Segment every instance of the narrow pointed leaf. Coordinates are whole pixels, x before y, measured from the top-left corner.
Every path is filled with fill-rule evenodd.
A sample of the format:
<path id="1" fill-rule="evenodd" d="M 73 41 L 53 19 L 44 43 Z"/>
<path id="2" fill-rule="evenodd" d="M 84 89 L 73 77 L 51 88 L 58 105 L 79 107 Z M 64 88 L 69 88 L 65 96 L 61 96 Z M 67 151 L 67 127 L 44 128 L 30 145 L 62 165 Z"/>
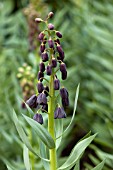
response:
<path id="1" fill-rule="evenodd" d="M 13 112 L 13 121 L 15 125 L 20 137 L 23 142 L 32 153 L 34 153 L 34 154 L 42 159 L 46 160 L 44 161 L 50 161 L 48 160 L 47 160 L 41 157 L 40 154 L 36 153 L 32 147 L 23 129 L 19 122 L 16 114 L 14 110 Z"/>
<path id="2" fill-rule="evenodd" d="M 31 170 L 31 168 L 29 158 L 29 151 L 25 144 L 24 143 L 23 149 L 23 153 L 24 163 L 26 170 Z"/>
<path id="3" fill-rule="evenodd" d="M 76 144 L 70 155 L 64 164 L 59 168 L 57 169 L 60 170 L 67 170 L 68 168 L 68 170 L 73 166 L 74 166 L 81 156 L 81 155 L 88 146 L 93 140 L 95 138 L 96 134 L 94 135 L 93 135 L 83 140 Z"/>
<path id="4" fill-rule="evenodd" d="M 56 139 L 56 149 L 58 149 L 60 145 L 62 139 L 63 127 L 63 120 L 61 119 L 56 119 L 55 122 L 56 136 L 56 138 L 60 136 L 62 136 L 60 138 Z"/>
<path id="5" fill-rule="evenodd" d="M 43 158 L 47 159 L 46 147 L 43 142 L 40 142 L 40 153 Z M 45 169 L 46 170 L 50 170 L 49 162 L 42 160 L 43 165 Z"/>
<path id="6" fill-rule="evenodd" d="M 74 119 L 77 106 L 78 97 L 79 93 L 79 86 L 78 84 L 75 97 L 74 108 L 72 118 L 68 126 L 62 134 L 58 137 L 56 139 L 60 138 L 60 137 L 66 133 L 66 132 L 70 127 Z"/>
<path id="7" fill-rule="evenodd" d="M 74 170 L 80 170 L 80 161 L 78 160 L 74 168 Z"/>
<path id="8" fill-rule="evenodd" d="M 44 144 L 50 149 L 51 149 L 55 148 L 55 144 L 53 139 L 50 135 L 49 133 L 44 127 L 34 120 L 24 115 L 23 116 L 28 123 L 35 131 Z"/>
<path id="9" fill-rule="evenodd" d="M 97 165 L 97 166 L 92 169 L 93 170 L 102 170 L 104 166 L 105 162 L 105 160 L 102 161 L 102 162 Z"/>

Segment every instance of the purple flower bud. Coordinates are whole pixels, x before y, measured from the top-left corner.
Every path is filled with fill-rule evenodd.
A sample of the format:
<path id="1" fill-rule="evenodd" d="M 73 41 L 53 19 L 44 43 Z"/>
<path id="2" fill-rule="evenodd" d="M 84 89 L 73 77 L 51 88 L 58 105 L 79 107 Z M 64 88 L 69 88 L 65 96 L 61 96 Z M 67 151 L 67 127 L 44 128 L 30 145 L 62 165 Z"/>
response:
<path id="1" fill-rule="evenodd" d="M 40 93 L 37 97 L 37 102 L 40 106 L 41 105 L 47 104 L 47 99 L 45 93 Z"/>
<path id="2" fill-rule="evenodd" d="M 64 52 L 62 50 L 62 53 L 59 53 L 59 56 L 62 62 L 64 59 Z"/>
<path id="3" fill-rule="evenodd" d="M 43 53 L 45 49 L 45 45 L 43 44 L 41 44 L 40 48 L 40 52 Z"/>
<path id="4" fill-rule="evenodd" d="M 59 63 L 63 62 L 64 58 L 65 57 L 63 57 L 59 55 L 58 57 L 57 55 L 57 60 L 60 60 L 58 61 Z"/>
<path id="5" fill-rule="evenodd" d="M 48 54 L 45 52 L 43 52 L 41 56 L 42 58 L 43 63 L 44 62 L 48 61 Z"/>
<path id="6" fill-rule="evenodd" d="M 50 23 L 48 25 L 48 29 L 51 30 L 55 29 L 54 28 L 54 25 Z"/>
<path id="7" fill-rule="evenodd" d="M 66 114 L 63 108 L 62 107 L 58 107 L 58 109 L 57 107 L 54 113 L 54 117 L 55 119 L 60 118 L 58 119 L 62 118 L 66 118 Z"/>
<path id="8" fill-rule="evenodd" d="M 42 105 L 42 112 L 46 112 L 44 111 L 48 112 L 48 104 L 44 105 Z"/>
<path id="9" fill-rule="evenodd" d="M 47 97 L 49 92 L 49 87 L 47 86 L 44 87 L 44 92 L 46 95 Z"/>
<path id="10" fill-rule="evenodd" d="M 60 82 L 59 79 L 55 79 L 54 82 L 54 90 L 59 90 L 60 86 Z"/>
<path id="11" fill-rule="evenodd" d="M 61 63 L 60 66 L 60 70 L 62 74 L 62 78 L 64 81 L 67 77 L 67 72 L 65 63 Z"/>
<path id="12" fill-rule="evenodd" d="M 49 64 L 46 68 L 46 71 L 47 75 L 51 75 L 52 73 L 52 69 L 50 65 Z"/>
<path id="13" fill-rule="evenodd" d="M 48 43 L 50 48 L 54 48 L 54 44 L 51 38 L 50 40 L 49 38 Z"/>
<path id="14" fill-rule="evenodd" d="M 42 72 L 46 71 L 45 70 L 45 65 L 42 61 L 39 65 L 39 70 Z"/>
<path id="15" fill-rule="evenodd" d="M 58 44 L 57 43 L 57 47 L 56 47 L 60 57 L 63 61 L 64 58 L 64 53 L 61 46 Z"/>
<path id="16" fill-rule="evenodd" d="M 60 38 L 62 38 L 62 34 L 58 31 L 56 31 L 56 35 Z"/>
<path id="17" fill-rule="evenodd" d="M 51 63 L 52 61 L 51 65 L 54 69 L 57 65 L 57 60 L 54 58 L 52 58 L 52 59 Z"/>
<path id="18" fill-rule="evenodd" d="M 36 17 L 35 22 L 39 23 L 43 21 L 41 18 L 37 18 Z"/>
<path id="19" fill-rule="evenodd" d="M 62 75 L 62 80 L 65 80 L 67 77 L 67 70 L 66 70 L 61 73 Z"/>
<path id="20" fill-rule="evenodd" d="M 38 80 L 43 81 L 44 73 L 40 71 L 38 73 Z"/>
<path id="21" fill-rule="evenodd" d="M 66 67 L 65 63 L 62 62 L 60 65 L 60 71 L 62 72 L 66 71 Z"/>
<path id="22" fill-rule="evenodd" d="M 56 43 L 54 44 L 59 44 L 60 46 L 60 41 L 61 40 L 57 39 L 53 41 Z"/>
<path id="23" fill-rule="evenodd" d="M 60 94 L 62 99 L 68 98 L 68 93 L 67 89 L 63 87 L 63 88 L 60 89 Z"/>
<path id="24" fill-rule="evenodd" d="M 31 108 L 36 108 L 37 106 L 36 100 L 37 102 L 37 96 L 35 94 L 31 96 L 26 102 L 27 105 Z"/>
<path id="25" fill-rule="evenodd" d="M 68 98 L 64 98 L 63 97 L 62 102 L 63 107 L 68 106 L 69 106 L 69 98 L 67 97 Z"/>
<path id="26" fill-rule="evenodd" d="M 43 32 L 41 32 L 38 37 L 40 39 L 38 40 L 43 40 L 43 39 L 45 35 Z"/>
<path id="27" fill-rule="evenodd" d="M 36 113 L 33 117 L 34 120 L 41 124 L 43 124 L 43 119 L 42 115 L 37 113 L 37 115 Z"/>
<path id="28" fill-rule="evenodd" d="M 51 18 L 55 15 L 54 14 L 53 12 L 49 12 L 48 17 Z"/>
<path id="29" fill-rule="evenodd" d="M 38 82 L 37 87 L 39 93 L 43 93 L 42 92 L 44 89 L 42 82 Z"/>

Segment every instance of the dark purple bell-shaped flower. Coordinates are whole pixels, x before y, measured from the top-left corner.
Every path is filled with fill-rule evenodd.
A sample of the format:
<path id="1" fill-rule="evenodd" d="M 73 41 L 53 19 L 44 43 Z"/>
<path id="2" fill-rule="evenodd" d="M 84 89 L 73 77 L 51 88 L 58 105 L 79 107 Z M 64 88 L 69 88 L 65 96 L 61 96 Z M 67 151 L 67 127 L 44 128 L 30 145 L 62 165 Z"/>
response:
<path id="1" fill-rule="evenodd" d="M 45 49 L 45 44 L 42 43 L 40 47 L 40 52 L 43 53 Z"/>
<path id="2" fill-rule="evenodd" d="M 58 119 L 62 118 L 66 118 L 66 114 L 63 108 L 64 107 L 59 107 L 61 106 L 57 107 L 54 113 L 54 118 L 57 119 L 58 117 Z"/>
<path id="3" fill-rule="evenodd" d="M 66 71 L 66 67 L 65 63 L 62 62 L 60 65 L 60 71 L 62 72 Z"/>
<path id="4" fill-rule="evenodd" d="M 60 82 L 59 79 L 56 78 L 54 81 L 54 90 L 59 90 L 60 86 Z"/>
<path id="5" fill-rule="evenodd" d="M 52 58 L 51 65 L 54 69 L 57 65 L 57 60 L 54 58 Z"/>
<path id="6" fill-rule="evenodd" d="M 44 73 L 40 71 L 38 73 L 38 80 L 43 81 Z"/>
<path id="7" fill-rule="evenodd" d="M 68 93 L 67 89 L 63 87 L 63 88 L 60 89 L 60 92 L 61 98 L 68 98 Z"/>
<path id="8" fill-rule="evenodd" d="M 37 87 L 39 93 L 43 93 L 42 92 L 44 89 L 42 82 L 38 82 Z"/>
<path id="9" fill-rule="evenodd" d="M 68 97 L 66 98 L 62 98 L 62 103 L 63 107 L 69 106 L 69 98 Z"/>
<path id="10" fill-rule="evenodd" d="M 48 104 L 44 105 L 42 105 L 42 112 L 48 112 Z"/>
<path id="11" fill-rule="evenodd" d="M 37 106 L 37 96 L 35 94 L 31 96 L 26 102 L 27 105 L 31 108 L 36 108 Z"/>
<path id="12" fill-rule="evenodd" d="M 41 114 L 38 113 L 34 115 L 33 118 L 34 120 L 41 124 L 43 124 L 43 118 Z"/>
<path id="13" fill-rule="evenodd" d="M 60 66 L 60 70 L 62 74 L 62 78 L 64 81 L 67 77 L 67 72 L 65 63 L 61 63 Z"/>
<path id="14" fill-rule="evenodd" d="M 42 58 L 43 63 L 44 62 L 48 61 L 48 56 L 47 52 L 43 52 L 41 56 Z"/>
<path id="15" fill-rule="evenodd" d="M 48 43 L 48 44 L 50 48 L 54 48 L 54 43 L 51 38 L 50 40 L 49 38 Z"/>
<path id="16" fill-rule="evenodd" d="M 46 71 L 45 70 L 45 65 L 42 61 L 39 65 L 39 70 L 42 72 Z"/>
<path id="17" fill-rule="evenodd" d="M 67 77 L 67 70 L 61 73 L 62 75 L 62 80 L 65 80 Z"/>
<path id="18" fill-rule="evenodd" d="M 40 93 L 37 97 L 37 102 L 40 106 L 41 105 L 47 104 L 47 100 L 46 95 L 45 93 Z"/>
<path id="19" fill-rule="evenodd" d="M 49 87 L 47 86 L 44 87 L 44 92 L 46 95 L 47 97 L 49 92 Z"/>
<path id="20" fill-rule="evenodd" d="M 58 44 L 57 43 L 57 48 L 56 46 L 58 53 L 62 53 L 61 54 L 63 53 L 62 47 Z"/>
<path id="21" fill-rule="evenodd" d="M 52 73 L 52 69 L 50 65 L 49 64 L 46 68 L 46 71 L 47 75 L 51 75 Z"/>
<path id="22" fill-rule="evenodd" d="M 56 35 L 60 38 L 62 38 L 62 34 L 58 31 L 56 31 Z"/>

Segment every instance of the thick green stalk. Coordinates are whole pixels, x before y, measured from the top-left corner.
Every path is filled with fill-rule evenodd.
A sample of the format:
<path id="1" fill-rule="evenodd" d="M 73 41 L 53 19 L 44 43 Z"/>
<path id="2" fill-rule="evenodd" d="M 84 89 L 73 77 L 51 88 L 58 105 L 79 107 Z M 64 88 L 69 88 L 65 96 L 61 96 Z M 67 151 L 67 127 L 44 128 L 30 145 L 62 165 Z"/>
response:
<path id="1" fill-rule="evenodd" d="M 55 132 L 54 119 L 54 115 L 55 101 L 55 95 L 53 83 L 54 83 L 54 75 L 53 73 L 50 77 L 49 87 L 50 91 L 49 105 L 47 106 L 49 106 L 48 111 L 49 111 L 48 120 L 48 130 L 54 140 L 55 143 Z M 56 152 L 56 148 L 52 149 L 50 149 L 50 170 L 56 170 L 57 168 L 57 163 Z"/>

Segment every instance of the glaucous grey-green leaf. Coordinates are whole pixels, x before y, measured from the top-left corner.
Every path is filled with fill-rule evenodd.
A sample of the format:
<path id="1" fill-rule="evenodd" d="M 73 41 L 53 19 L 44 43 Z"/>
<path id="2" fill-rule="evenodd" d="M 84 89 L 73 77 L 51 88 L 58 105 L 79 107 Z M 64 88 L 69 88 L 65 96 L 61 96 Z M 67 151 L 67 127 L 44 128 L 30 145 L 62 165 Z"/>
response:
<path id="1" fill-rule="evenodd" d="M 43 158 L 47 159 L 47 156 L 46 147 L 43 142 L 40 141 L 40 153 Z M 45 169 L 46 170 L 50 170 L 50 167 L 49 162 L 42 160 L 43 165 Z"/>
<path id="2" fill-rule="evenodd" d="M 55 148 L 55 144 L 53 139 L 50 135 L 49 133 L 44 127 L 34 120 L 24 115 L 23 116 L 28 123 L 35 131 L 44 144 L 50 149 L 51 149 Z"/>
<path id="3" fill-rule="evenodd" d="M 56 119 L 55 122 L 56 138 L 58 139 L 56 139 L 56 148 L 57 150 L 60 145 L 62 139 L 63 127 L 63 120 L 61 119 Z M 60 137 L 58 136 L 62 136 Z M 56 137 L 58 137 L 60 138 L 58 138 Z"/>
<path id="4" fill-rule="evenodd" d="M 102 170 L 104 166 L 105 162 L 105 160 L 102 161 L 102 162 L 97 165 L 97 166 L 92 169 L 93 170 Z"/>
<path id="5" fill-rule="evenodd" d="M 59 166 L 58 170 L 67 170 L 68 168 L 68 170 L 73 166 L 74 166 L 79 159 L 81 155 L 88 146 L 93 140 L 95 138 L 96 134 L 94 135 L 93 135 L 83 140 L 76 144 L 72 151 L 70 155 L 67 159 L 65 163 L 60 167 Z"/>
<path id="6" fill-rule="evenodd" d="M 32 147 L 23 129 L 19 122 L 19 121 L 15 112 L 14 110 L 13 113 L 13 121 L 15 125 L 20 137 L 23 142 L 28 148 L 29 150 L 37 156 L 40 157 L 40 158 L 46 160 L 44 161 L 49 161 L 49 160 L 42 158 L 39 153 L 36 153 Z"/>
<path id="7" fill-rule="evenodd" d="M 23 153 L 24 163 L 26 170 L 31 170 L 31 168 L 29 158 L 29 151 L 25 144 L 24 143 L 23 149 Z"/>
<path id="8" fill-rule="evenodd" d="M 76 163 L 75 168 L 74 166 L 74 170 L 80 170 L 80 162 L 79 159 Z"/>

